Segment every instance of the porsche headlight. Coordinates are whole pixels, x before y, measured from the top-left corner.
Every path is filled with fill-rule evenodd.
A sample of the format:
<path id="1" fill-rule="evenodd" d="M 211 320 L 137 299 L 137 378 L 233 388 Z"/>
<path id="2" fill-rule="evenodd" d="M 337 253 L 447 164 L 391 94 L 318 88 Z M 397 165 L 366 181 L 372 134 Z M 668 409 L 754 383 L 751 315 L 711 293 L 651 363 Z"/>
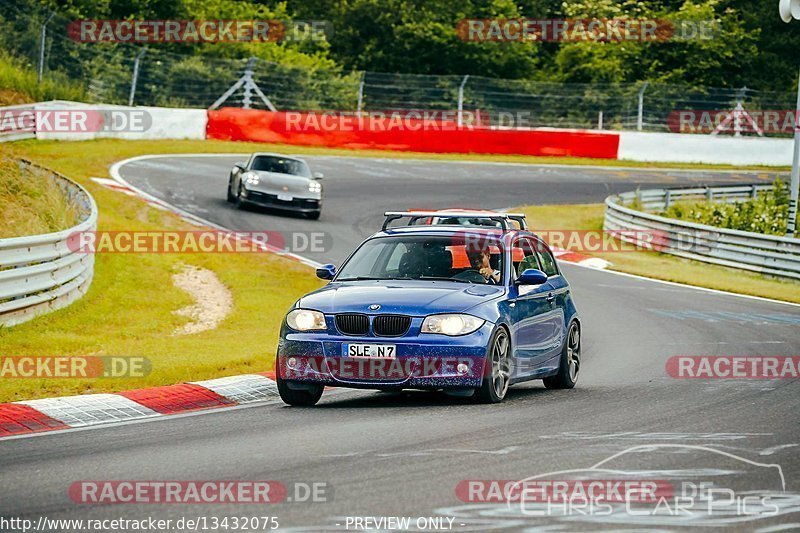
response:
<path id="1" fill-rule="evenodd" d="M 450 336 L 455 336 L 468 334 L 474 332 L 484 324 L 485 320 L 466 314 L 441 314 L 437 315 L 431 315 L 425 318 L 422 325 L 421 333 L 427 333 L 442 334 Z"/>
<path id="2" fill-rule="evenodd" d="M 257 173 L 253 172 L 246 172 L 243 176 L 244 182 L 250 185 L 258 185 L 260 181 L 260 179 Z"/>
<path id="3" fill-rule="evenodd" d="M 319 182 L 315 181 L 310 181 L 308 185 L 308 191 L 314 193 L 318 193 L 322 191 L 322 186 Z"/>
<path id="4" fill-rule="evenodd" d="M 292 329 L 298 331 L 322 330 L 326 329 L 326 324 L 324 314 L 318 311 L 303 309 L 294 309 L 287 314 L 286 319 L 287 325 Z"/>

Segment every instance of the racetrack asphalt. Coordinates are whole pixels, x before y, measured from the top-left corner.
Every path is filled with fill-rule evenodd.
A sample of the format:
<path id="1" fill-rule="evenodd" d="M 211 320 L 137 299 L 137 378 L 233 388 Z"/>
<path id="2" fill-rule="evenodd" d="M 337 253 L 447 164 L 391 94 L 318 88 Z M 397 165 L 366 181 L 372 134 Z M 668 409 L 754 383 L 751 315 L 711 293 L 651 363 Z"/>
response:
<path id="1" fill-rule="evenodd" d="M 691 526 L 762 532 L 800 529 L 800 383 L 796 380 L 694 380 L 670 378 L 665 369 L 667 358 L 677 355 L 800 355 L 800 307 L 679 286 L 564 264 L 583 322 L 583 365 L 578 386 L 572 391 L 548 391 L 538 381 L 512 388 L 505 403 L 492 406 L 473 405 L 435 393 L 348 391 L 327 392 L 316 409 L 297 409 L 274 403 L 84 430 L 62 432 L 0 442 L 0 516 L 60 518 L 277 516 L 283 530 L 345 530 L 348 516 L 454 517 L 452 531 L 517 530 L 681 530 Z M 675 186 L 685 183 L 748 183 L 772 177 L 735 173 L 655 171 L 349 158 L 307 157 L 314 170 L 326 173 L 326 202 L 320 222 L 258 210 L 236 211 L 224 198 L 229 167 L 242 157 L 148 158 L 122 166 L 120 175 L 135 187 L 210 221 L 234 230 L 326 231 L 333 236 L 333 249 L 308 256 L 318 262 L 340 262 L 361 239 L 378 229 L 385 209 L 457 207 L 504 208 L 522 204 L 599 202 L 610 193 L 646 186 Z M 690 516 L 636 516 L 623 512 L 601 515 L 555 510 L 545 517 L 530 516 L 512 505 L 464 503 L 455 494 L 461 480 L 514 480 L 569 469 L 587 469 L 619 453 L 609 464 L 633 477 L 656 474 L 674 484 L 716 482 L 735 489 L 737 494 L 771 498 L 778 511 L 753 514 L 695 513 Z M 71 502 L 66 491 L 75 480 L 278 480 L 285 484 L 323 482 L 329 487 L 327 502 L 287 502 L 270 505 L 82 505 Z"/>

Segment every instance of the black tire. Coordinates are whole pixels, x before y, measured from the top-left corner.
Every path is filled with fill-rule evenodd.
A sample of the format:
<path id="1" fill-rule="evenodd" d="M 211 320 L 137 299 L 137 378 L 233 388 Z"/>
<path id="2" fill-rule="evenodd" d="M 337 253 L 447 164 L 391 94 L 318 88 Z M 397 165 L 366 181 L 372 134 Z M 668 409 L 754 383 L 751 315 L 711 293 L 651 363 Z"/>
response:
<path id="1" fill-rule="evenodd" d="M 317 220 L 320 218 L 321 214 L 321 210 L 316 210 L 318 211 L 313 211 L 305 214 L 306 218 L 307 218 L 311 220 Z"/>
<path id="2" fill-rule="evenodd" d="M 311 386 L 310 390 L 299 390 L 290 388 L 286 380 L 282 379 L 280 375 L 280 365 L 276 360 L 276 379 L 278 391 L 281 399 L 287 404 L 291 406 L 308 407 L 313 406 L 318 402 L 322 395 L 324 388 L 322 385 L 315 385 Z"/>
<path id="3" fill-rule="evenodd" d="M 233 204 L 234 202 L 234 207 L 239 210 L 244 208 L 245 204 L 243 200 L 242 199 L 242 185 L 240 181 L 240 183 L 237 192 L 237 193 L 234 197 Z"/>
<path id="4" fill-rule="evenodd" d="M 233 180 L 229 179 L 229 183 L 227 189 L 227 200 L 230 204 L 234 202 L 236 197 L 231 192 L 231 187 L 232 181 Z"/>
<path id="5" fill-rule="evenodd" d="M 577 382 L 579 375 L 581 361 L 580 360 L 580 328 L 577 322 L 573 321 L 570 325 L 561 355 L 558 374 L 543 379 L 545 387 L 549 389 L 572 389 Z"/>
<path id="6" fill-rule="evenodd" d="M 506 395 L 510 376 L 510 366 L 509 359 L 511 351 L 511 344 L 508 332 L 504 327 L 498 327 L 493 334 L 488 344 L 484 374 L 482 385 L 474 392 L 473 399 L 479 403 L 492 404 L 502 402 Z"/>

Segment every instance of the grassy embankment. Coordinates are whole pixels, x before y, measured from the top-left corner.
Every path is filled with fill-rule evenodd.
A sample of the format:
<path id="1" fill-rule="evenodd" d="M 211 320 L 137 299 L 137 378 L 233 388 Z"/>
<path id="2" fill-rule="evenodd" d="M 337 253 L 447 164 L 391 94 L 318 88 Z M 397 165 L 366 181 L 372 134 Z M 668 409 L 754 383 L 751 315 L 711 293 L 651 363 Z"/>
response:
<path id="1" fill-rule="evenodd" d="M 65 77 L 50 73 L 43 80 L 41 84 L 38 83 L 38 76 L 36 70 L 29 68 L 24 68 L 19 60 L 0 51 L 0 106 L 13 105 L 40 101 L 57 100 L 86 101 L 85 91 L 82 86 Z"/>

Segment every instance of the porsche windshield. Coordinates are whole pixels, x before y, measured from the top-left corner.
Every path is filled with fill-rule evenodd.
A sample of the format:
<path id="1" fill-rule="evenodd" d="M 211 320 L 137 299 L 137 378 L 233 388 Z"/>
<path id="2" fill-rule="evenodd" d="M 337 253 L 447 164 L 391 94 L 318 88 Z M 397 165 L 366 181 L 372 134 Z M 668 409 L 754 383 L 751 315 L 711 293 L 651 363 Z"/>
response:
<path id="1" fill-rule="evenodd" d="M 363 244 L 345 264 L 335 281 L 420 279 L 443 280 L 457 282 L 499 284 L 502 278 L 502 258 L 501 248 L 498 242 L 481 237 L 472 241 L 460 237 L 444 236 L 404 236 L 400 237 L 383 237 L 370 240 Z"/>
<path id="2" fill-rule="evenodd" d="M 251 170 L 256 171 L 263 171 L 284 174 L 288 174 L 306 177 L 311 177 L 310 171 L 307 165 L 302 161 L 293 159 L 274 156 L 258 156 L 252 161 Z"/>

